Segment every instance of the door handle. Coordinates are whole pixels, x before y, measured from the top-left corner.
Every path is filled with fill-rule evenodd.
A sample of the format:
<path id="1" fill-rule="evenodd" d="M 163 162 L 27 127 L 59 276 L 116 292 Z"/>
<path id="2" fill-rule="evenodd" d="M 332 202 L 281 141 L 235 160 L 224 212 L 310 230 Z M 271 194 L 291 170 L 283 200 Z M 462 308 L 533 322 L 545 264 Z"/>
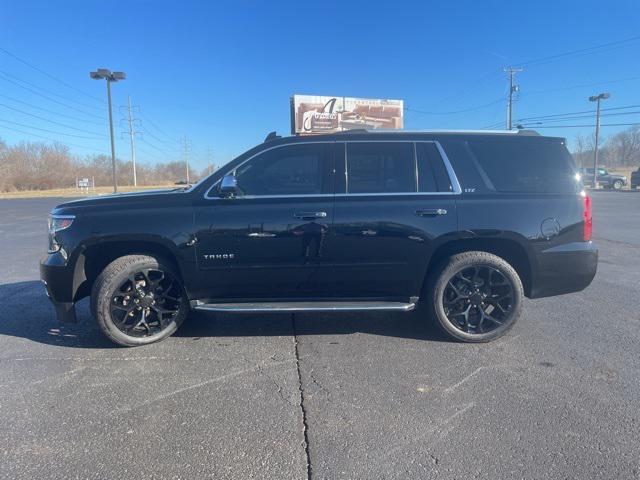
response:
<path id="1" fill-rule="evenodd" d="M 429 209 L 419 210 L 415 211 L 415 214 L 419 216 L 436 216 L 445 215 L 447 214 L 447 210 L 442 208 L 437 208 L 435 209 Z"/>
<path id="2" fill-rule="evenodd" d="M 327 215 L 327 213 L 323 211 L 318 211 L 320 212 L 298 212 L 294 213 L 294 218 L 309 220 L 307 219 L 325 218 Z"/>

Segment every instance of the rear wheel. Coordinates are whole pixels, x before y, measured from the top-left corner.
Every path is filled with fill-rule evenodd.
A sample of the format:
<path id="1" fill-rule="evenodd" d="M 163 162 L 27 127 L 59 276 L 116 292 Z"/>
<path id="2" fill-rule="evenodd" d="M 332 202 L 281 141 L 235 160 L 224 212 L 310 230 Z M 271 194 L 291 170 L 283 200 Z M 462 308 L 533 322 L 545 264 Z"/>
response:
<path id="1" fill-rule="evenodd" d="M 95 281 L 91 297 L 91 304 L 94 315 L 101 329 L 109 339 L 123 346 L 135 346 L 149 344 L 163 339 L 173 334 L 188 315 L 188 302 L 179 276 L 171 264 L 164 259 L 143 255 L 130 255 L 116 259 L 105 268 Z"/>
<path id="2" fill-rule="evenodd" d="M 429 309 L 444 331 L 453 338 L 467 342 L 487 342 L 500 337 L 513 327 L 520 315 L 524 296 L 522 283 L 518 275 L 511 265 L 503 259 L 487 252 L 472 251 L 454 255 L 433 272 L 428 281 L 428 294 Z"/>

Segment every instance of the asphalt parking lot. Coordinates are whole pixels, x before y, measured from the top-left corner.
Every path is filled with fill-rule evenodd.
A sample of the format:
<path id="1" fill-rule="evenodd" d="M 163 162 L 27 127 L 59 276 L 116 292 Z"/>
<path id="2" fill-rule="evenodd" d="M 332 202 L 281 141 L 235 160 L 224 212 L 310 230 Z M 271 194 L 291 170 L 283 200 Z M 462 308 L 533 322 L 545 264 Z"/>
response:
<path id="1" fill-rule="evenodd" d="M 229 316 L 193 315 L 175 336 L 159 344 L 132 349 L 116 348 L 103 338 L 89 317 L 86 300 L 80 305 L 78 325 L 59 325 L 38 281 L 37 261 L 46 248 L 46 214 L 60 199 L 1 200 L 0 214 L 0 479 L 130 478 L 263 478 L 286 479 L 316 478 L 569 479 L 640 479 L 640 193 L 594 192 L 594 237 L 600 248 L 599 273 L 586 291 L 566 296 L 526 302 L 524 316 L 507 337 L 487 345 L 468 345 L 446 341 L 436 330 L 425 326 L 420 314 L 389 314 Z"/>

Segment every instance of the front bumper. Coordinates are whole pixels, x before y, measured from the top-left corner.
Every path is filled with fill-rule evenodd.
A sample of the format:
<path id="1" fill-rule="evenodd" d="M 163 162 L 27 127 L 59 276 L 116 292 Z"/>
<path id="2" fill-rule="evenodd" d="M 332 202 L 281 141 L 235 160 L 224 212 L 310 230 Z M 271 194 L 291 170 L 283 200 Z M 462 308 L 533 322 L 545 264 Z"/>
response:
<path id="1" fill-rule="evenodd" d="M 58 320 L 64 322 L 77 323 L 74 302 L 74 270 L 59 253 L 49 254 L 40 261 L 40 276 L 44 286 L 47 296 L 53 304 Z"/>
<path id="2" fill-rule="evenodd" d="M 590 285 L 597 271 L 598 255 L 597 246 L 590 240 L 589 242 L 574 242 L 553 247 L 539 252 L 537 256 L 537 266 L 533 276 L 533 279 L 530 298 L 538 298 L 564 294 L 583 290 Z"/>

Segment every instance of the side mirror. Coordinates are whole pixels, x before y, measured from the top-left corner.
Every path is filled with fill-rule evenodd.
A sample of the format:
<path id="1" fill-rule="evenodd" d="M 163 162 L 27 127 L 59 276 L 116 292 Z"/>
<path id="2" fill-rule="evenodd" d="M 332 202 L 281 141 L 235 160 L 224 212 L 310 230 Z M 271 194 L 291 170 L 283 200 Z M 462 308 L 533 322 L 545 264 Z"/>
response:
<path id="1" fill-rule="evenodd" d="M 220 184 L 219 191 L 222 196 L 229 197 L 235 196 L 238 190 L 237 185 L 237 180 L 234 175 L 228 174 L 223 177 Z"/>

